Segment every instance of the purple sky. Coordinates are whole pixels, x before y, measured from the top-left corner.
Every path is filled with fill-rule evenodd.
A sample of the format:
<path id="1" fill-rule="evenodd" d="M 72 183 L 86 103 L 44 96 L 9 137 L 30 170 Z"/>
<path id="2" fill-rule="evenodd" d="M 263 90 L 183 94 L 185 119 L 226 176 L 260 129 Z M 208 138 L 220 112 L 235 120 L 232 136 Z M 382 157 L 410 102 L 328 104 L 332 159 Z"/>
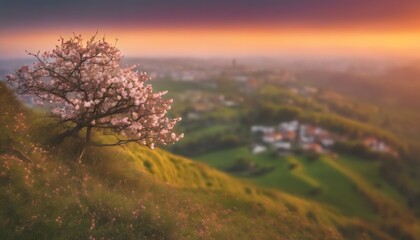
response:
<path id="1" fill-rule="evenodd" d="M 82 26 L 96 27 L 101 26 L 124 27 L 153 27 L 157 26 L 170 27 L 209 27 L 238 26 L 245 27 L 249 25 L 262 27 L 266 25 L 275 26 L 333 27 L 348 26 L 363 26 L 379 23 L 398 23 L 396 27 L 403 27 L 404 22 L 418 22 L 418 15 L 420 8 L 420 1 L 412 0 L 279 0 L 210 0 L 142 0 L 138 1 L 132 0 L 77 0 L 66 1 L 36 0 L 0 0 L 0 29 L 21 28 L 39 28 L 67 26 Z M 401 20 L 401 26 L 398 25 Z"/>

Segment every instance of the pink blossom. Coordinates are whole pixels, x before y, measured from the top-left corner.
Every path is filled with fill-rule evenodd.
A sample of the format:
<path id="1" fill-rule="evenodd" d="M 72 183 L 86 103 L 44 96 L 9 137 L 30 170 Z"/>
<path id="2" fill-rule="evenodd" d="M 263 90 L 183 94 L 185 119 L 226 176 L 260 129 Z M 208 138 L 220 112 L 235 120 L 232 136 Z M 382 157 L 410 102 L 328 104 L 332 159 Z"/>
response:
<path id="1" fill-rule="evenodd" d="M 32 54 L 38 61 L 31 66 L 22 66 L 15 74 L 7 76 L 8 82 L 15 87 L 18 93 L 35 97 L 39 103 L 50 102 L 53 106 L 52 114 L 59 119 L 64 119 L 68 122 L 72 122 L 81 129 L 86 128 L 96 129 L 96 131 L 113 131 L 120 141 L 115 144 L 122 144 L 130 142 L 137 142 L 154 149 L 156 143 L 168 144 L 178 141 L 183 135 L 178 135 L 172 131 L 179 118 L 169 119 L 166 115 L 171 108 L 172 99 L 164 99 L 165 91 L 154 93 L 151 85 L 145 82 L 151 79 L 144 72 L 136 71 L 136 66 L 125 68 L 121 67 L 120 63 L 122 55 L 118 48 L 104 39 L 96 41 L 94 37 L 85 42 L 80 35 L 72 37 L 68 40 L 60 39 L 61 44 L 51 51 L 45 51 L 42 55 Z"/>

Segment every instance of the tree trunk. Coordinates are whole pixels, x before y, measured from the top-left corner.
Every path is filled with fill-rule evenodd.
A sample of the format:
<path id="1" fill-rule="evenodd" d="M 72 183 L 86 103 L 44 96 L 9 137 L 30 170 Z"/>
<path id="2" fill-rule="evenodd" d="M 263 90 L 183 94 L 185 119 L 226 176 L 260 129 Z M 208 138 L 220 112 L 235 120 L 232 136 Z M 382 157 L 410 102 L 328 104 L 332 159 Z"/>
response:
<path id="1" fill-rule="evenodd" d="M 90 144 L 91 136 L 91 126 L 89 126 L 87 127 L 86 136 L 86 145 Z"/>
<path id="2" fill-rule="evenodd" d="M 82 150 L 78 158 L 79 163 L 83 162 L 82 161 L 82 159 L 90 143 L 91 137 L 91 126 L 88 126 L 86 132 L 85 142 Z"/>
<path id="3" fill-rule="evenodd" d="M 65 133 L 60 134 L 52 139 L 51 142 L 56 145 L 57 145 L 63 142 L 67 137 L 74 136 L 80 131 L 83 127 L 79 125 L 77 125 L 77 126 L 64 132 Z"/>

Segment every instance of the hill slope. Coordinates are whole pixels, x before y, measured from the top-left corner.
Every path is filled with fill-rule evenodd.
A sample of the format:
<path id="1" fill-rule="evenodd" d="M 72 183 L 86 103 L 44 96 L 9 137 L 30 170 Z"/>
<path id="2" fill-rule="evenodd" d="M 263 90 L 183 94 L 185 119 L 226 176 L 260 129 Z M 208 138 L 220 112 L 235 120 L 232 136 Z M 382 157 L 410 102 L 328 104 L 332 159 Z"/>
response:
<path id="1" fill-rule="evenodd" d="M 215 170 L 189 160 L 175 156 L 160 150 L 154 151 L 134 145 L 123 148 L 92 148 L 87 155 L 84 164 L 73 162 L 77 155 L 78 140 L 70 139 L 61 146 L 48 147 L 42 142 L 53 132 L 48 124 L 42 119 L 30 121 L 34 116 L 21 106 L 5 88 L 1 86 L 1 121 L 2 135 L 0 161 L 0 200 L 2 204 L 0 211 L 0 235 L 2 239 L 52 239 L 96 238 L 137 239 L 141 238 L 164 239 L 195 239 L 199 238 L 220 239 L 285 239 L 312 238 L 318 236 L 339 240 L 340 236 L 334 229 L 316 225 L 298 214 L 291 214 L 283 204 L 277 204 L 270 198 L 282 196 L 275 194 L 269 198 L 269 192 L 265 193 L 252 185 L 230 177 Z M 294 199 L 285 194 L 284 199 Z"/>
<path id="2" fill-rule="evenodd" d="M 392 235 L 380 229 L 377 225 L 344 216 L 327 205 L 299 198 L 280 191 L 258 187 L 249 182 L 231 177 L 207 166 L 160 150 L 153 151 L 136 145 L 130 145 L 123 148 L 90 148 L 82 164 L 75 162 L 80 141 L 79 139 L 69 139 L 59 146 L 48 146 L 45 141 L 53 136 L 56 129 L 43 117 L 24 108 L 2 84 L 0 84 L 0 128 L 1 132 L 0 145 L 0 200 L 2 204 L 0 211 L 0 239 L 75 239 L 86 238 L 99 239 L 103 237 L 113 239 L 304 239 L 331 239 L 371 237 L 375 239 L 392 239 Z M 399 229 L 401 237 L 406 235 L 404 229 Z"/>

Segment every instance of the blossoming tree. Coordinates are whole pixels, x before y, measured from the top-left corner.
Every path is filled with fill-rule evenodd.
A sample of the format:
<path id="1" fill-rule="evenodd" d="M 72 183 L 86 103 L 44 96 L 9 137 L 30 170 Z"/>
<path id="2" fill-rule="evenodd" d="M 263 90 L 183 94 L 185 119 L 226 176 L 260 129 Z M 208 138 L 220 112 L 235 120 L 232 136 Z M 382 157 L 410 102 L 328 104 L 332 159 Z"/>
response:
<path id="1" fill-rule="evenodd" d="M 87 144 L 106 146 L 120 145 L 132 142 L 137 142 L 153 149 L 156 143 L 166 144 L 178 141 L 183 136 L 173 132 L 174 125 L 180 118 L 171 119 L 165 116 L 171 107 L 172 99 L 161 98 L 167 91 L 154 93 L 151 85 L 147 83 L 149 77 L 143 72 L 135 71 L 136 66 L 123 68 L 120 63 L 122 56 L 119 49 L 105 40 L 97 40 L 93 37 L 85 43 L 80 35 L 76 35 L 65 41 L 62 37 L 54 50 L 40 54 L 28 54 L 35 57 L 37 61 L 30 67 L 24 66 L 17 70 L 15 74 L 7 76 L 7 80 L 16 90 L 18 94 L 31 96 L 40 103 L 49 103 L 52 107 L 51 113 L 68 129 L 60 135 L 62 139 L 74 135 L 85 129 L 86 133 L 85 138 Z M 91 141 L 92 131 L 99 131 L 105 134 L 113 136 L 112 141 L 99 144 Z"/>

